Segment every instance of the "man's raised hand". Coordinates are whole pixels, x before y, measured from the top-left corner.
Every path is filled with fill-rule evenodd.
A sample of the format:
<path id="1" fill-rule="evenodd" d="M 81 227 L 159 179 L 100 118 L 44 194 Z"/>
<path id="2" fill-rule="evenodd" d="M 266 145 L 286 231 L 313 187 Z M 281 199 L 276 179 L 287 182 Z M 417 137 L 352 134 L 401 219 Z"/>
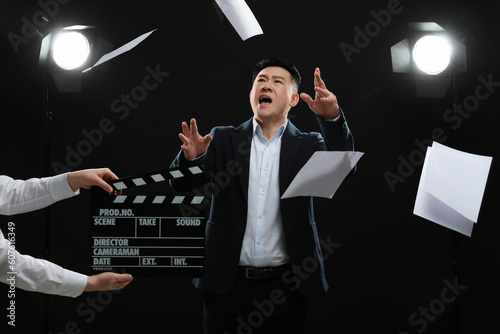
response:
<path id="1" fill-rule="evenodd" d="M 182 133 L 179 133 L 179 137 L 182 142 L 181 149 L 183 150 L 184 154 L 187 159 L 194 159 L 199 156 L 206 152 L 212 139 L 212 135 L 201 136 L 198 132 L 197 124 L 194 118 L 190 120 L 190 124 L 189 128 L 186 122 L 182 122 Z"/>
<path id="2" fill-rule="evenodd" d="M 331 92 L 327 90 L 324 82 L 321 77 L 319 68 L 316 68 L 314 75 L 314 88 L 316 93 L 314 101 L 307 93 L 301 93 L 300 96 L 308 105 L 313 112 L 327 120 L 334 119 L 339 115 L 340 111 L 337 100 L 336 96 Z"/>

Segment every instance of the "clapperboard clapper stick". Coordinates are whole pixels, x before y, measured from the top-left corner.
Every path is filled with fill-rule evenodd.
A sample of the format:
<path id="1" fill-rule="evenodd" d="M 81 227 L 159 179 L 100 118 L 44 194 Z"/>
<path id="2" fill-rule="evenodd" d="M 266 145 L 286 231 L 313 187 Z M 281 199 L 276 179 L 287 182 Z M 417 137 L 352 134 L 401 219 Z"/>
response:
<path id="1" fill-rule="evenodd" d="M 198 277 L 203 273 L 204 261 L 204 232 L 208 206 L 208 199 L 198 194 L 185 194 L 171 195 L 127 194 L 127 190 L 143 186 L 161 183 L 172 179 L 198 176 L 204 173 L 203 166 L 184 167 L 131 176 L 109 182 L 113 189 L 123 192 L 119 195 L 109 195 L 99 187 L 93 187 L 91 193 L 91 267 L 94 272 L 110 271 L 127 272 L 137 276 L 160 277 Z"/>

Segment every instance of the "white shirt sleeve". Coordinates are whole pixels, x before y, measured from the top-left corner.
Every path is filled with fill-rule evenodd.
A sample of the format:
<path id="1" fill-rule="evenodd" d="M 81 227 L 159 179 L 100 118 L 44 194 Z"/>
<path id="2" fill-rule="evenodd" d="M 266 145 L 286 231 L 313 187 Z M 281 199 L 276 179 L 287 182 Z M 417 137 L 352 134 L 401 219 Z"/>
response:
<path id="1" fill-rule="evenodd" d="M 79 194 L 79 190 L 73 192 L 67 181 L 67 174 L 61 174 L 56 176 L 44 178 L 32 178 L 26 181 L 20 180 L 15 180 L 7 176 L 0 175 L 0 214 L 5 215 L 11 215 L 28 212 L 40 209 L 52 204 L 60 200 L 68 198 Z"/>
<path id="2" fill-rule="evenodd" d="M 0 281 L 9 285 L 14 283 L 16 287 L 25 290 L 71 297 L 77 297 L 83 292 L 87 282 L 87 276 L 63 268 L 55 264 L 45 260 L 37 259 L 27 255 L 23 255 L 16 251 L 9 241 L 5 239 L 3 234 L 0 230 Z"/>

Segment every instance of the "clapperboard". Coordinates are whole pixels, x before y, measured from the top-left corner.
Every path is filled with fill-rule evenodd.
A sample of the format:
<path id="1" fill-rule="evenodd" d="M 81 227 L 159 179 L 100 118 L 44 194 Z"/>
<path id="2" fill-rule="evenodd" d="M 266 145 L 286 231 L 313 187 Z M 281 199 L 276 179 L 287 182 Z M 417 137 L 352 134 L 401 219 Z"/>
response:
<path id="1" fill-rule="evenodd" d="M 140 276 L 159 277 L 197 277 L 202 274 L 204 266 L 204 234 L 207 210 L 209 205 L 207 197 L 196 195 L 129 195 L 128 191 L 138 187 L 162 183 L 163 188 L 170 179 L 190 177 L 204 173 L 202 167 L 195 166 L 167 170 L 123 178 L 109 182 L 115 190 L 120 190 L 122 195 L 109 195 L 100 188 L 93 187 L 91 193 L 91 253 L 92 269 L 94 273 L 106 271 L 125 272 Z"/>

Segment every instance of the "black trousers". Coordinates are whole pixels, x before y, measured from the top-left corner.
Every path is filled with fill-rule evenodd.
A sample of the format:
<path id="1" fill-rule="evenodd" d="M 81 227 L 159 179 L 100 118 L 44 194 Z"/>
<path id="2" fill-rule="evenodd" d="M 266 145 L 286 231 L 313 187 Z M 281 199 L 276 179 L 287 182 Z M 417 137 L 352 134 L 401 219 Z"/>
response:
<path id="1" fill-rule="evenodd" d="M 304 334 L 307 316 L 307 299 L 297 291 L 292 291 L 289 285 L 283 282 L 281 278 L 263 279 L 251 279 L 238 276 L 232 290 L 227 295 L 220 295 L 205 292 L 203 296 L 204 308 L 204 334 L 260 334 L 269 333 L 278 334 L 282 333 L 293 334 Z"/>

